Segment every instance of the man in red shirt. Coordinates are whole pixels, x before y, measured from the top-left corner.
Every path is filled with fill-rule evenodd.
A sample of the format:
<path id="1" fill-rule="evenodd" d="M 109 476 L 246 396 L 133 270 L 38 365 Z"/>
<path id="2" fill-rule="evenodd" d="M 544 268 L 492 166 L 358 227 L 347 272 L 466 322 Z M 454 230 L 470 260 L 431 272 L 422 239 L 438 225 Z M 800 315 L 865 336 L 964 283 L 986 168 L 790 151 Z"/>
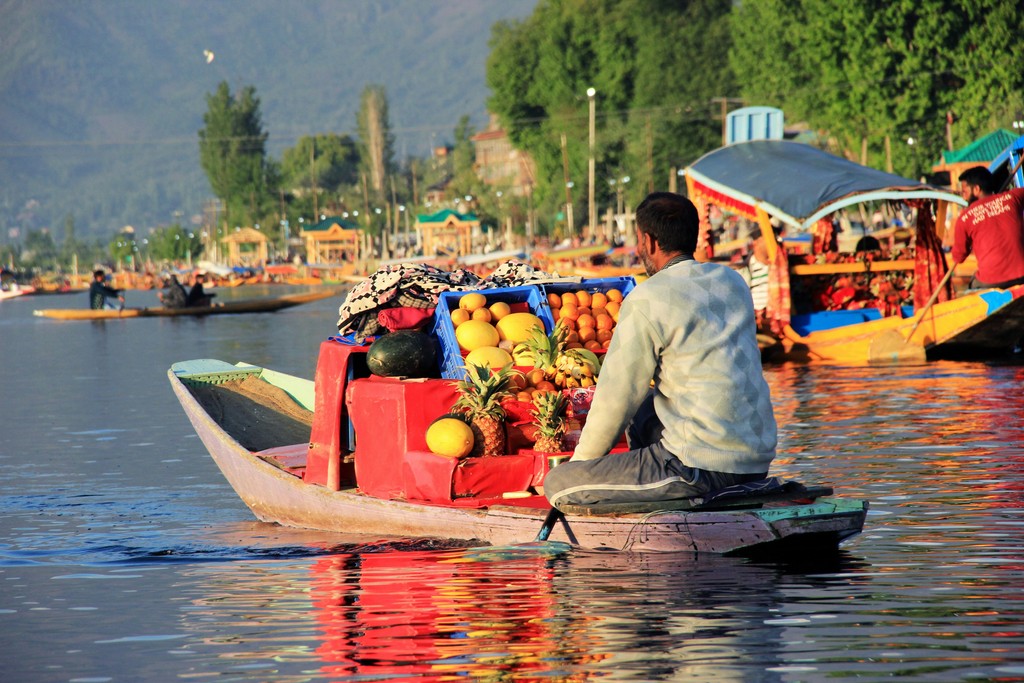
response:
<path id="1" fill-rule="evenodd" d="M 958 218 L 954 230 L 953 261 L 959 265 L 973 250 L 978 263 L 978 268 L 970 288 L 1004 288 L 1024 283 L 1024 187 L 993 195 L 994 185 L 991 173 L 985 167 L 979 166 L 967 170 L 960 177 L 961 194 L 969 205 Z"/>

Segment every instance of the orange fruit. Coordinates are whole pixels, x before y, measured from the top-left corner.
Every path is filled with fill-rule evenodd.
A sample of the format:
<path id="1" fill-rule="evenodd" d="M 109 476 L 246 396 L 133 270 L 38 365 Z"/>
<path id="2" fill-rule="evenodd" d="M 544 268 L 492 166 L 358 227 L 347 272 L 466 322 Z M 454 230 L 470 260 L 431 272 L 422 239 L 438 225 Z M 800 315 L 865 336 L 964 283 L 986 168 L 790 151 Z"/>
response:
<path id="1" fill-rule="evenodd" d="M 529 384 L 526 376 L 522 371 L 514 370 L 510 374 L 510 388 L 513 388 L 519 391 L 525 390 Z"/>
<path id="2" fill-rule="evenodd" d="M 536 387 L 540 382 L 544 381 L 545 375 L 543 369 L 535 369 L 527 373 L 527 381 L 529 386 Z"/>
<path id="3" fill-rule="evenodd" d="M 610 289 L 606 294 L 607 298 L 609 302 L 621 302 L 623 299 L 623 295 L 620 290 L 616 289 Z"/>
<path id="4" fill-rule="evenodd" d="M 578 290 L 576 294 L 577 301 L 580 306 L 591 306 L 591 294 L 584 290 Z"/>
<path id="5" fill-rule="evenodd" d="M 599 315 L 608 313 L 607 309 L 603 307 L 594 307 L 591 309 L 591 313 L 596 319 Z"/>
<path id="6" fill-rule="evenodd" d="M 555 385 L 551 381 L 544 380 L 536 384 L 536 389 L 539 391 L 555 391 L 556 389 Z"/>
<path id="7" fill-rule="evenodd" d="M 619 302 L 610 302 L 606 305 L 605 309 L 608 314 L 612 316 L 616 319 L 620 309 L 621 305 Z"/>
<path id="8" fill-rule="evenodd" d="M 615 322 L 609 314 L 601 314 L 595 317 L 596 327 L 600 330 L 610 330 L 615 326 Z"/>
<path id="9" fill-rule="evenodd" d="M 487 308 L 479 308 L 472 311 L 471 316 L 472 320 L 478 320 L 489 323 L 491 322 L 492 318 L 491 311 Z"/>
<path id="10" fill-rule="evenodd" d="M 583 344 L 578 341 L 573 342 L 567 342 L 565 346 L 566 349 L 570 349 L 583 348 Z"/>
<path id="11" fill-rule="evenodd" d="M 594 292 L 591 297 L 591 305 L 593 309 L 602 308 L 609 302 L 607 295 L 602 292 Z"/>
<path id="12" fill-rule="evenodd" d="M 596 330 L 591 327 L 582 327 L 579 331 L 578 335 L 578 339 L 580 342 L 585 344 L 587 342 L 596 339 Z"/>
<path id="13" fill-rule="evenodd" d="M 532 394 L 528 391 L 524 390 L 517 393 L 517 400 L 529 402 L 532 401 Z"/>
<path id="14" fill-rule="evenodd" d="M 463 323 L 471 319 L 471 313 L 464 309 L 460 308 L 452 311 L 450 315 L 453 324 L 456 328 Z"/>
<path id="15" fill-rule="evenodd" d="M 593 315 L 592 310 L 588 307 L 584 306 L 580 306 L 576 309 L 579 315 Z"/>
<path id="16" fill-rule="evenodd" d="M 596 341 L 603 343 L 611 339 L 613 335 L 612 330 L 606 329 L 598 329 L 596 332 Z"/>
<path id="17" fill-rule="evenodd" d="M 471 292 L 462 296 L 459 301 L 459 308 L 467 310 L 471 312 L 483 307 L 486 305 L 486 297 L 482 294 L 478 292 Z"/>
<path id="18" fill-rule="evenodd" d="M 566 328 L 568 331 L 576 330 L 578 326 L 576 320 L 567 318 L 563 318 L 559 320 L 559 324 Z"/>
<path id="19" fill-rule="evenodd" d="M 582 328 L 594 328 L 596 323 L 594 317 L 588 314 L 586 315 L 581 315 L 577 318 L 576 322 L 579 328 L 582 330 Z"/>
<path id="20" fill-rule="evenodd" d="M 562 306 L 564 307 L 568 304 L 578 305 L 578 301 L 574 292 L 566 292 L 561 295 Z"/>
<path id="21" fill-rule="evenodd" d="M 601 342 L 601 344 L 602 348 L 607 349 L 610 347 L 612 340 L 609 338 L 608 340 Z"/>
<path id="22" fill-rule="evenodd" d="M 569 303 L 562 306 L 559 310 L 559 320 L 567 319 L 570 320 L 575 320 L 579 314 L 578 308 L 576 304 Z"/>
<path id="23" fill-rule="evenodd" d="M 576 342 L 580 341 L 580 336 L 578 332 L 573 331 L 568 334 L 565 341 L 568 343 Z"/>
<path id="24" fill-rule="evenodd" d="M 584 348 L 589 350 L 594 351 L 598 350 L 602 348 L 602 344 L 594 340 L 584 343 Z"/>
<path id="25" fill-rule="evenodd" d="M 487 308 L 490 312 L 492 320 L 496 321 L 501 319 L 512 312 L 508 303 L 502 302 L 495 302 Z"/>
<path id="26" fill-rule="evenodd" d="M 559 309 L 562 305 L 562 300 L 560 295 L 550 291 L 547 295 L 548 302 L 550 307 L 554 309 Z"/>

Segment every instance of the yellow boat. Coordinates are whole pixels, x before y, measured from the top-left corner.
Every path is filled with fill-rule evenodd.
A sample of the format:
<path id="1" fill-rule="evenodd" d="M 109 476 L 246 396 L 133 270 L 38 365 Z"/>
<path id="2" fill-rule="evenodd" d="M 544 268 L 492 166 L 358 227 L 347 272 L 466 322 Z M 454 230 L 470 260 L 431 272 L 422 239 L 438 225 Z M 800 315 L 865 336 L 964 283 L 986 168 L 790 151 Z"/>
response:
<path id="1" fill-rule="evenodd" d="M 763 234 L 773 234 L 772 218 L 782 222 L 787 232 L 785 241 L 766 240 L 772 268 L 786 267 L 785 275 L 792 282 L 811 275 L 864 276 L 895 271 L 915 271 L 915 259 L 857 260 L 851 263 L 788 263 L 777 251 L 797 248 L 792 240 L 804 237 L 806 247 L 816 226 L 827 225 L 832 214 L 844 208 L 872 202 L 914 202 L 923 206 L 918 215 L 930 215 L 930 202 L 935 202 L 935 226 L 944 227 L 947 206 L 967 204 L 961 197 L 946 190 L 863 166 L 800 143 L 780 140 L 760 140 L 734 144 L 706 154 L 685 170 L 689 195 L 701 208 L 711 204 L 758 222 Z M 1010 288 L 965 292 L 953 299 L 917 309 L 902 305 L 896 315 L 884 316 L 877 307 L 848 310 L 792 310 L 785 316 L 776 315 L 779 344 L 771 358 L 855 363 L 901 359 L 892 351 L 914 350 L 905 357 L 929 358 L 986 359 L 1019 351 L 1024 337 L 1024 285 Z"/>

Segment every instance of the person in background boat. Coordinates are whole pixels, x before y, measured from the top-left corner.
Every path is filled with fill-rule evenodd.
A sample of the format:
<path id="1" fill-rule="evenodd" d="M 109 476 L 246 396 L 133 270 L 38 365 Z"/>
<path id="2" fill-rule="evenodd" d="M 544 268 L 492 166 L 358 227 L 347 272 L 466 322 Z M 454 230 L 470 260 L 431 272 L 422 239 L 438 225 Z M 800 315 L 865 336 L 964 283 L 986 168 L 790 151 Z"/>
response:
<path id="1" fill-rule="evenodd" d="M 694 261 L 699 229 L 698 213 L 692 202 L 676 193 L 652 193 L 636 208 L 637 251 L 650 278 L 636 286 L 623 301 L 618 325 L 605 359 L 587 419 L 572 459 L 553 468 L 543 483 L 546 495 L 554 506 L 666 500 L 693 497 L 712 491 L 765 478 L 776 452 L 777 430 L 768 386 L 763 376 L 751 296 L 742 276 L 726 264 Z M 625 430 L 629 451 L 610 453 Z"/>
<path id="2" fill-rule="evenodd" d="M 158 297 L 165 308 L 174 309 L 184 308 L 187 304 L 188 294 L 179 281 L 176 275 L 172 273 L 169 275 L 167 291 L 158 293 Z"/>
<path id="3" fill-rule="evenodd" d="M 957 264 L 962 263 L 972 251 L 978 261 L 978 268 L 970 286 L 971 289 L 990 288 L 1004 288 L 1024 283 L 1024 188 L 1016 188 L 995 195 L 993 175 L 984 166 L 969 168 L 960 177 L 961 194 L 970 205 L 961 212 L 954 227 L 953 261 Z"/>
<path id="4" fill-rule="evenodd" d="M 194 283 L 188 294 L 186 306 L 191 307 L 208 307 L 212 305 L 212 300 L 215 294 L 209 294 L 205 292 L 203 284 L 205 280 L 205 275 L 201 273 L 196 274 Z"/>
<path id="5" fill-rule="evenodd" d="M 760 227 L 755 225 L 747 236 L 751 241 L 751 251 L 744 266 L 740 271 L 748 285 L 753 302 L 756 326 L 760 329 L 765 326 L 765 314 L 768 302 L 769 258 L 767 248 Z"/>
<path id="6" fill-rule="evenodd" d="M 104 270 L 100 269 L 93 272 L 93 280 L 90 285 L 89 292 L 90 309 L 99 310 L 106 308 L 117 308 L 108 300 L 115 299 L 120 303 L 120 307 L 123 307 L 125 300 L 121 290 L 114 289 L 106 284 L 106 274 Z"/>

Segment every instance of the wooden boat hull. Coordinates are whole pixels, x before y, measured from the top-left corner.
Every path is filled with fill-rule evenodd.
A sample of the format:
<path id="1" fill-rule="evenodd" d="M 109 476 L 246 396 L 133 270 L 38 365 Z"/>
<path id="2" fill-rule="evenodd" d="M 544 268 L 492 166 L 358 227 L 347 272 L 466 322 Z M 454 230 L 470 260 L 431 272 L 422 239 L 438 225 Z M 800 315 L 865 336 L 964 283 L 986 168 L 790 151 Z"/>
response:
<path id="1" fill-rule="evenodd" d="M 1024 285 L 1004 290 L 986 290 L 967 294 L 953 300 L 936 304 L 928 311 L 911 339 L 907 339 L 921 315 L 904 318 L 894 316 L 823 330 L 819 330 L 803 335 L 788 327 L 782 340 L 783 351 L 773 357 L 782 360 L 817 360 L 862 363 L 872 360 L 885 360 L 873 356 L 872 347 L 881 335 L 894 331 L 912 344 L 923 346 L 929 359 L 953 358 L 982 360 L 1012 353 L 1024 336 Z"/>
<path id="2" fill-rule="evenodd" d="M 335 289 L 288 295 L 271 298 L 229 302 L 208 307 L 193 307 L 172 309 L 160 307 L 148 308 L 103 309 L 99 310 L 85 309 L 42 309 L 34 311 L 34 315 L 59 320 L 97 320 L 154 317 L 200 317 L 214 315 L 271 312 L 331 297 L 339 294 Z"/>
<path id="3" fill-rule="evenodd" d="M 478 509 L 374 498 L 352 489 L 333 490 L 304 482 L 295 470 L 281 466 L 281 461 L 302 462 L 307 444 L 286 445 L 255 452 L 248 450 L 205 410 L 184 380 L 189 374 L 177 368 L 191 363 L 173 367 L 168 374 L 173 390 L 203 443 L 234 490 L 260 520 L 294 527 L 392 537 L 424 537 L 458 539 L 492 545 L 527 543 L 534 539 L 549 509 L 543 498 L 535 506 L 499 505 Z M 678 511 L 613 516 L 567 515 L 553 530 L 549 540 L 566 542 L 593 549 L 705 552 L 721 554 L 759 554 L 795 547 L 834 550 L 840 542 L 861 531 L 866 514 L 866 503 L 838 498 L 821 498 L 811 503 L 749 509 Z M 256 368 L 262 378 L 279 385 L 310 409 L 316 404 L 312 382 Z M 252 366 L 242 366 L 241 372 L 253 372 Z"/>

